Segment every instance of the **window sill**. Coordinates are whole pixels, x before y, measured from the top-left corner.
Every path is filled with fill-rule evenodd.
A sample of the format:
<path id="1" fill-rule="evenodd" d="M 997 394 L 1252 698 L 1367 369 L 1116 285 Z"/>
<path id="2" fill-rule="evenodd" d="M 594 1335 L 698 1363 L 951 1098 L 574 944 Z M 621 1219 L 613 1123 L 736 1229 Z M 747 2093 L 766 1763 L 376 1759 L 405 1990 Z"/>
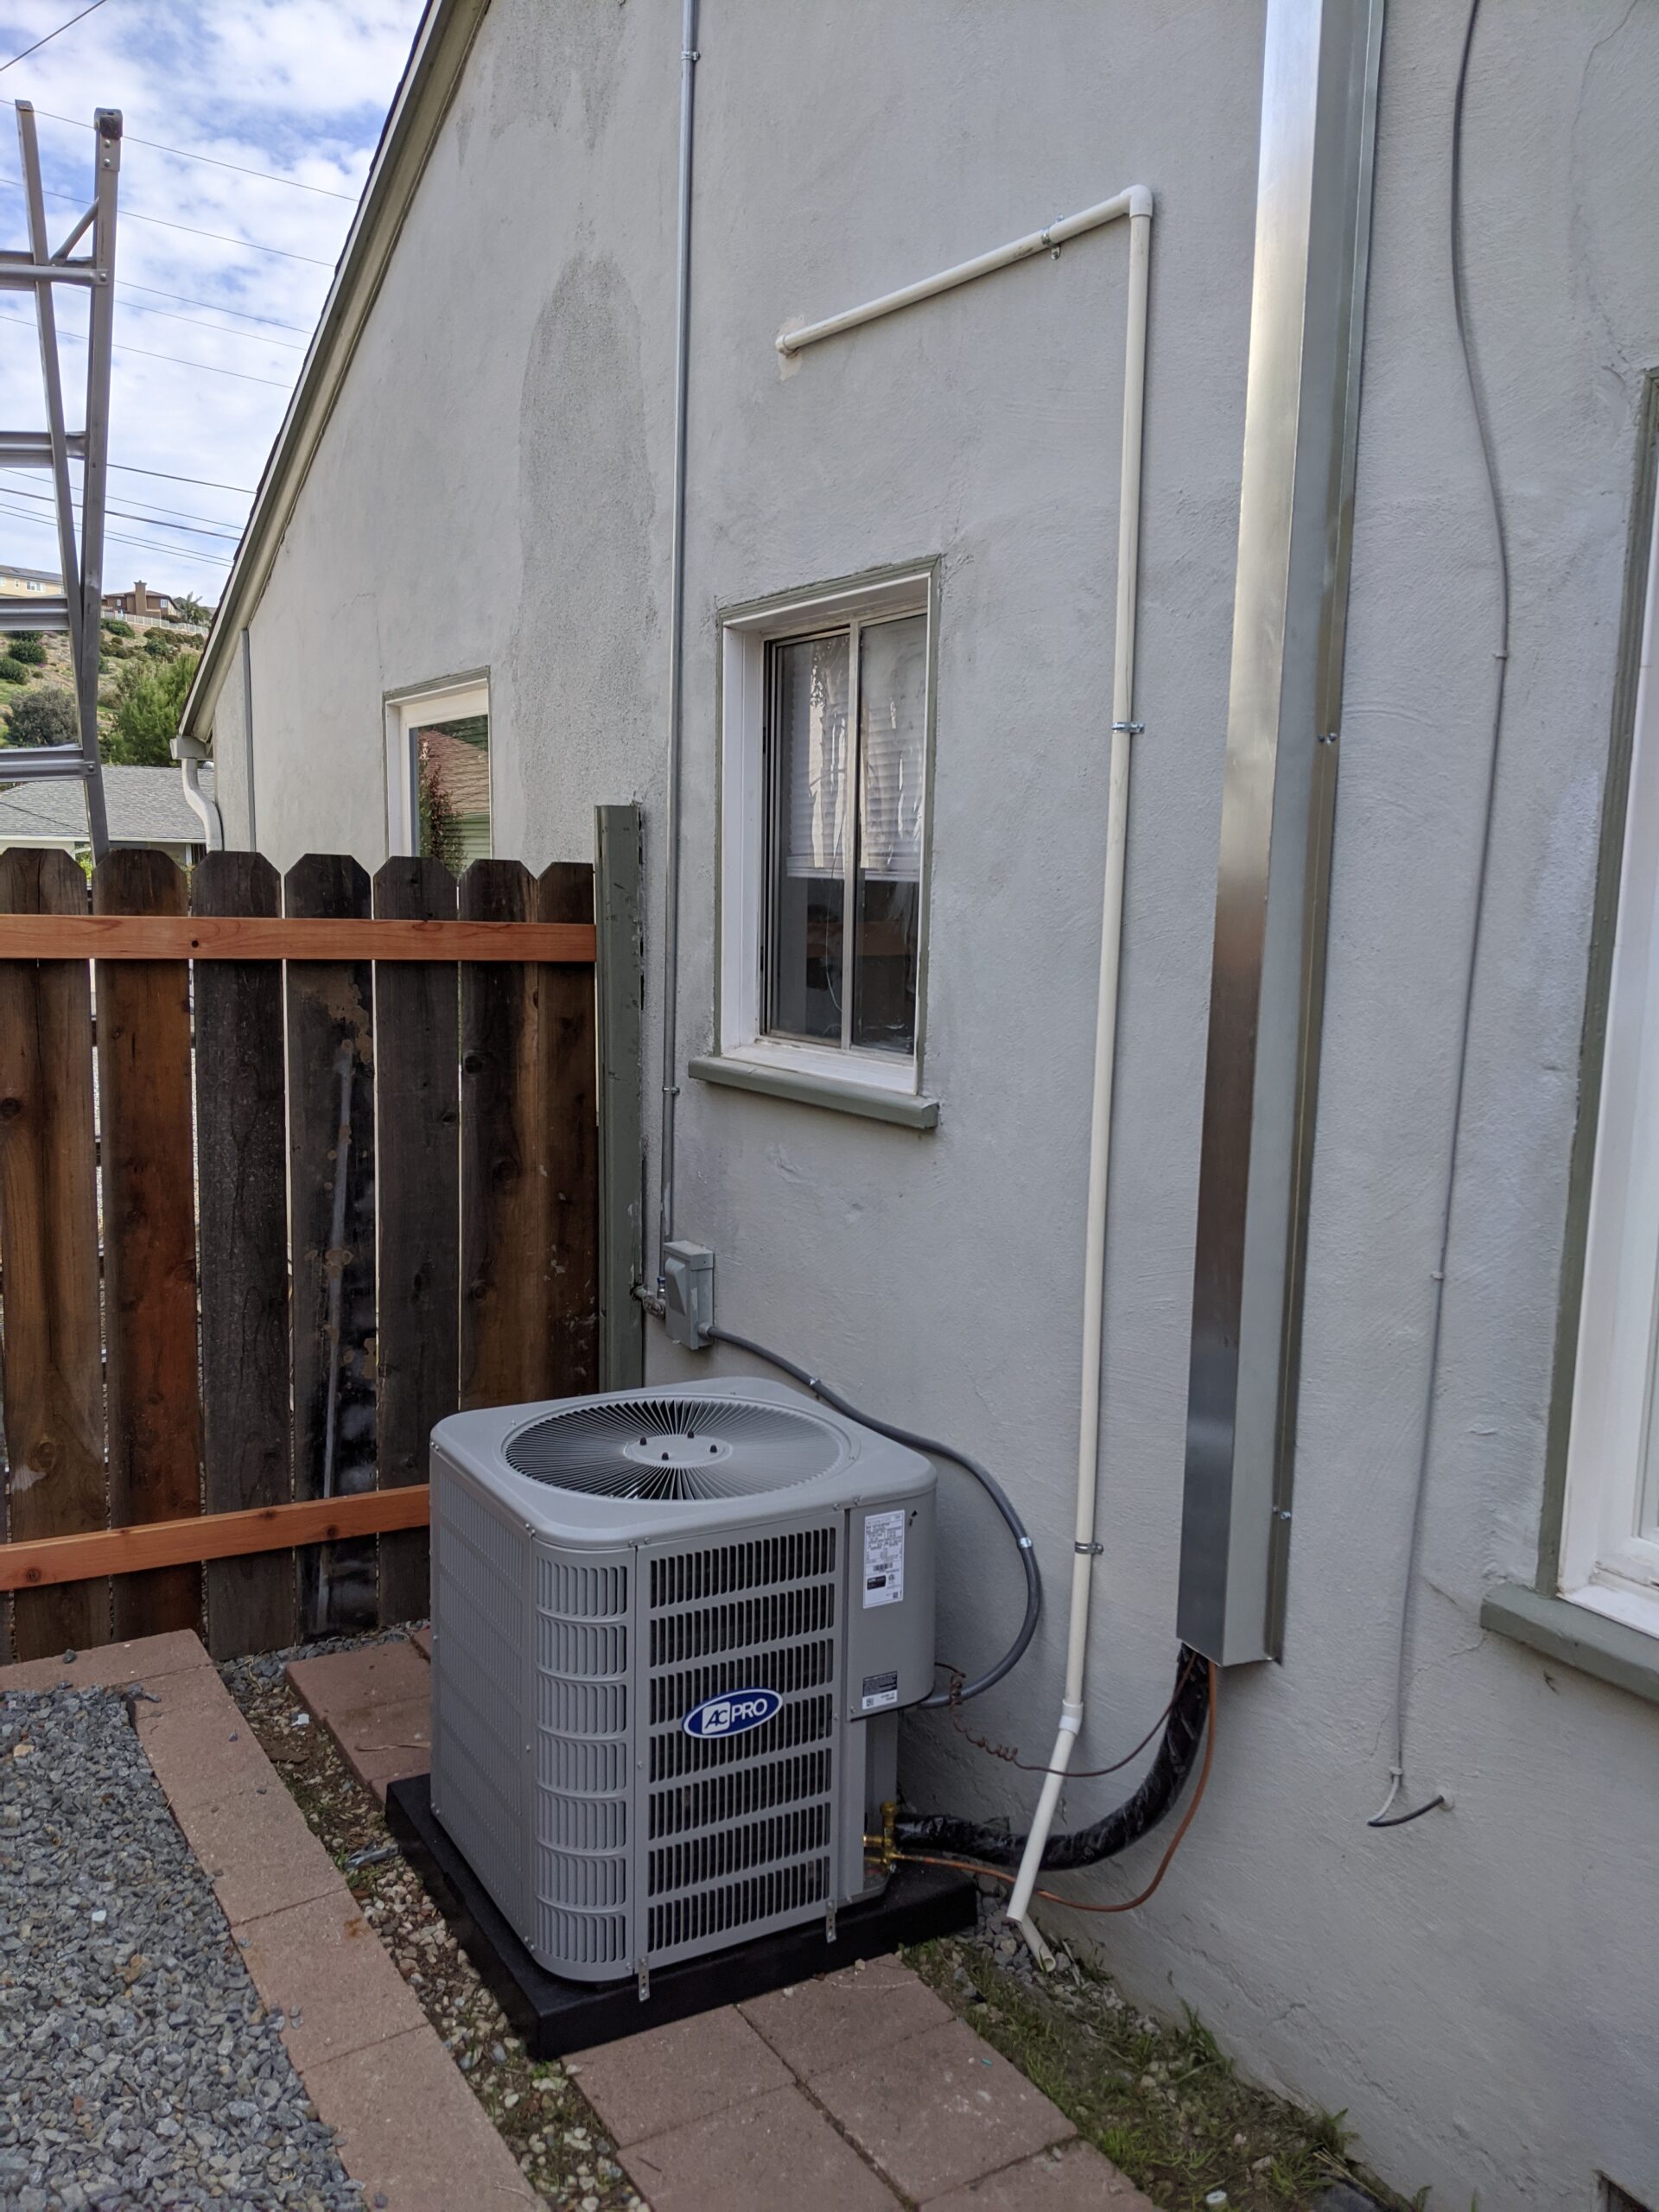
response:
<path id="1" fill-rule="evenodd" d="M 1567 1599 L 1548 1595 L 1519 1583 L 1497 1585 L 1482 1601 L 1480 1624 L 1654 1704 L 1659 1704 L 1659 1637 Z"/>
<path id="2" fill-rule="evenodd" d="M 763 1066 L 735 1058 L 709 1055 L 692 1058 L 687 1072 L 702 1081 L 918 1130 L 932 1130 L 938 1121 L 938 1101 L 931 1098 L 842 1081 L 810 1073 Z"/>

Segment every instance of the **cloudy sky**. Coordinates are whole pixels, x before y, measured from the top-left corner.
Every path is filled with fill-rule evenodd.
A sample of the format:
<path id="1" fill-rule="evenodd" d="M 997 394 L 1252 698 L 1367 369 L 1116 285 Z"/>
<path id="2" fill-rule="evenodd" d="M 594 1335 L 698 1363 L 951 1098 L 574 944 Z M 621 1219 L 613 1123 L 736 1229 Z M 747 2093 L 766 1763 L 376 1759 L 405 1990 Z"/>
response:
<path id="1" fill-rule="evenodd" d="M 420 0 L 176 0 L 162 10 L 132 0 L 103 0 L 86 18 L 0 75 L 0 246 L 24 246 L 26 233 L 12 101 L 34 101 L 54 245 L 91 198 L 93 110 L 117 107 L 124 115 L 105 588 L 124 588 L 135 577 L 214 601 L 328 284 L 420 14 Z M 45 425 L 32 300 L 15 292 L 1 298 L 0 428 Z M 0 558 L 56 572 L 58 564 L 45 476 L 0 468 Z M 86 0 L 0 0 L 0 63 L 65 22 Z M 70 427 L 82 416 L 85 308 L 56 292 Z"/>

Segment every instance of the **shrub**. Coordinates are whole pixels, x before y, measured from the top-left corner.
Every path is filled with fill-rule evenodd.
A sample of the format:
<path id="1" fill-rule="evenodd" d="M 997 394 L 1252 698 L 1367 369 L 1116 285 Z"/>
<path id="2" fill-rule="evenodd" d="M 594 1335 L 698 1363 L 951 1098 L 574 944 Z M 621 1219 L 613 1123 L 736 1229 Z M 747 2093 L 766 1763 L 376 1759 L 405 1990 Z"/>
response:
<path id="1" fill-rule="evenodd" d="M 151 631 L 146 633 L 143 641 L 143 651 L 158 659 L 169 660 L 175 657 L 177 648 L 162 632 Z"/>
<path id="2" fill-rule="evenodd" d="M 21 696 L 5 714 L 7 741 L 13 746 L 47 746 L 79 743 L 80 732 L 75 702 L 68 692 L 53 686 L 40 686 Z"/>
<path id="3" fill-rule="evenodd" d="M 43 632 L 33 630 L 20 630 L 10 633 L 16 643 L 26 643 L 41 644 L 43 640 Z"/>
<path id="4" fill-rule="evenodd" d="M 8 654 L 0 658 L 0 682 L 15 684 L 27 683 L 30 678 L 33 671 L 28 667 Z"/>
<path id="5" fill-rule="evenodd" d="M 123 619 L 116 616 L 104 616 L 102 620 L 102 629 L 111 638 L 131 639 L 135 634 L 132 626 Z"/>
<path id="6" fill-rule="evenodd" d="M 48 657 L 46 647 L 37 636 L 32 637 L 23 633 L 15 633 L 11 639 L 10 648 L 11 657 L 20 662 L 31 665 L 44 665 Z"/>
<path id="7" fill-rule="evenodd" d="M 169 744 L 178 731 L 181 715 L 200 656 L 184 652 L 162 661 L 142 655 L 130 660 L 116 680 L 117 701 L 105 750 L 107 759 L 117 765 L 167 766 L 170 761 Z"/>

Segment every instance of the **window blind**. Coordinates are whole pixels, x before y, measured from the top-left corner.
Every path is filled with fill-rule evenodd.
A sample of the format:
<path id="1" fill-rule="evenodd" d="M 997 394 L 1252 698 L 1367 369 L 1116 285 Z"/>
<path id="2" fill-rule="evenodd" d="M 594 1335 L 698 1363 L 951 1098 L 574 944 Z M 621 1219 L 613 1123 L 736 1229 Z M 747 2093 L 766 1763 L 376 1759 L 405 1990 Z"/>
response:
<path id="1" fill-rule="evenodd" d="M 888 880 L 919 881 L 922 855 L 926 672 L 926 620 L 919 615 L 866 626 L 861 635 L 860 708 L 861 779 L 860 861 L 863 874 Z"/>
<path id="2" fill-rule="evenodd" d="M 787 823 L 787 866 L 790 874 L 839 877 L 843 874 L 849 791 L 848 761 L 849 667 L 847 634 L 791 643 L 779 654 L 779 718 L 784 745 L 785 812 Z"/>

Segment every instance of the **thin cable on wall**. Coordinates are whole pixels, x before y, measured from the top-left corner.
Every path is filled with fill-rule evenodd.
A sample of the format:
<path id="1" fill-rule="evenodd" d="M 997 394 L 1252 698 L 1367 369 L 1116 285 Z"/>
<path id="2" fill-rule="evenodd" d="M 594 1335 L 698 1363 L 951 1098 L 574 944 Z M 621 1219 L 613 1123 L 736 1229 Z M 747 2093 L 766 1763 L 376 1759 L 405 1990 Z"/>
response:
<path id="1" fill-rule="evenodd" d="M 1394 1700 L 1394 1753 L 1388 1797 L 1367 1825 L 1380 1828 L 1407 1825 L 1445 1802 L 1442 1795 L 1402 1815 L 1392 1811 L 1404 1787 L 1406 1711 L 1425 1512 L 1434 1435 L 1447 1262 L 1460 1166 L 1474 999 L 1483 938 L 1510 636 L 1510 582 L 1507 525 L 1491 426 L 1470 327 L 1464 253 L 1464 130 L 1470 64 L 1482 0 L 1470 0 L 1456 83 L 1451 148 L 1450 254 L 1453 309 L 1463 365 L 1477 429 L 1493 526 L 1499 600 L 1498 638 L 1471 938 L 1465 978 L 1452 1116 L 1452 1143 L 1442 1206 L 1438 1258 L 1433 1278 L 1427 1392 L 1400 1616 Z"/>

